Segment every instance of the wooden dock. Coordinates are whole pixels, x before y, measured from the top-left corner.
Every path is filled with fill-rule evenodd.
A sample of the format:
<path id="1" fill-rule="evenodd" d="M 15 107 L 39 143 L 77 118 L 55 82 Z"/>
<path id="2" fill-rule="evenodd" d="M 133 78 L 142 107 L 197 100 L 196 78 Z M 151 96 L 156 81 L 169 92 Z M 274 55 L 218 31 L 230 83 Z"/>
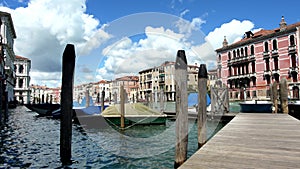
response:
<path id="1" fill-rule="evenodd" d="M 274 169 L 281 168 L 300 168 L 300 121 L 286 114 L 240 113 L 230 122 L 200 149 L 185 162 L 179 169 L 220 168 L 270 168 Z"/>

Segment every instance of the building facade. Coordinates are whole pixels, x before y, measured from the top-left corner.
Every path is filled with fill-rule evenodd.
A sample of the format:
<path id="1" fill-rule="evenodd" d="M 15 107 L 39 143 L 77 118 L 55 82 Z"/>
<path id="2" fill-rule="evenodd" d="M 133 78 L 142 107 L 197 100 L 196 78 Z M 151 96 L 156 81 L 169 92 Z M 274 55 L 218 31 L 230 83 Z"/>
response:
<path id="1" fill-rule="evenodd" d="M 16 77 L 15 86 L 14 91 L 15 89 L 14 95 L 15 93 L 15 98 L 19 103 L 26 104 L 30 103 L 30 91 L 31 93 L 30 86 L 30 77 L 29 75 L 31 67 L 31 60 L 30 60 L 27 58 L 19 56 L 18 57 L 17 55 L 14 63 L 14 67 L 16 71 Z"/>
<path id="2" fill-rule="evenodd" d="M 15 84 L 14 84 L 16 76 L 14 68 L 14 64 L 15 56 L 13 48 L 14 44 L 14 39 L 16 39 L 16 35 L 12 19 L 10 14 L 5 12 L 0 12 L 0 22 L 1 20 L 0 27 L 0 31 L 1 57 L 5 59 L 1 60 L 2 63 L 0 64 L 4 65 L 4 71 L 2 67 L 1 73 L 1 77 L 4 77 L 2 81 L 3 81 L 2 88 L 4 90 L 2 96 L 6 96 L 7 101 L 9 102 L 14 101 L 14 88 Z"/>
<path id="3" fill-rule="evenodd" d="M 125 97 L 128 102 L 136 102 L 136 100 L 138 93 L 139 83 L 138 85 L 139 79 L 139 77 L 137 76 L 125 76 L 117 78 L 116 79 L 111 81 L 110 84 L 110 95 L 114 103 L 119 103 L 120 99 L 120 87 L 123 86 L 126 93 Z"/>
<path id="4" fill-rule="evenodd" d="M 166 101 L 175 101 L 175 66 L 175 62 L 165 61 L 167 62 L 165 62 L 159 66 L 143 70 L 139 72 L 139 99 L 144 100 L 149 97 L 153 101 L 152 97 L 153 98 L 155 98 L 157 94 L 159 95 L 161 91 L 163 92 L 164 96 L 163 96 Z M 187 69 L 188 73 L 188 91 L 192 92 L 193 91 L 197 91 L 198 81 L 198 72 L 199 68 L 196 63 L 195 65 L 188 65 Z"/>
<path id="5" fill-rule="evenodd" d="M 280 27 L 272 30 L 263 30 L 253 33 L 249 31 L 245 33 L 244 38 L 237 42 L 229 45 L 225 36 L 223 43 L 223 47 L 216 50 L 217 54 L 218 65 L 217 72 L 219 80 L 229 88 L 229 96 L 231 100 L 258 99 L 270 99 L 270 84 L 276 81 L 278 82 L 285 77 L 288 80 L 289 96 L 291 98 L 299 99 L 299 89 L 300 85 L 299 81 L 300 79 L 298 74 L 299 70 L 299 61 L 298 57 L 299 51 L 300 22 L 291 25 L 287 25 L 283 16 L 280 23 Z"/>

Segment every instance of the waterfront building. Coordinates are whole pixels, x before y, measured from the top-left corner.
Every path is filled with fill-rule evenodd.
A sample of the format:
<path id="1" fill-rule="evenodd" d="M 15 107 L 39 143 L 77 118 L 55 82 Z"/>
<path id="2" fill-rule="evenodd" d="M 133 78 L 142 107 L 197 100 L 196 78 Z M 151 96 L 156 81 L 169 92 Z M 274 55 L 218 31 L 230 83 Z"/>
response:
<path id="1" fill-rule="evenodd" d="M 8 13 L 0 11 L 0 22 L 1 20 L 0 27 L 0 33 L 1 57 L 4 60 L 1 60 L 1 75 L 3 84 L 2 85 L 2 89 L 4 89 L 2 96 L 6 96 L 7 101 L 10 102 L 14 101 L 14 90 L 16 74 L 15 75 L 14 64 L 15 57 L 14 50 L 14 39 L 16 39 L 16 34 L 13 23 L 11 15 Z M 4 65 L 4 69 L 3 71 L 3 67 Z"/>
<path id="2" fill-rule="evenodd" d="M 164 94 L 164 99 L 167 101 L 175 101 L 175 62 L 167 61 L 166 61 L 159 66 L 143 70 L 139 72 L 139 98 L 142 100 L 146 100 L 147 96 L 148 98 L 149 96 L 151 101 L 152 99 L 151 98 L 155 98 L 156 93 L 160 93 L 162 90 Z M 198 81 L 198 72 L 199 68 L 197 64 L 193 65 L 188 65 L 187 69 L 188 73 L 188 91 L 190 92 L 197 91 Z"/>
<path id="3" fill-rule="evenodd" d="M 222 47 L 216 50 L 217 54 L 218 67 L 217 70 L 219 80 L 229 88 L 229 96 L 231 100 L 258 99 L 270 99 L 270 84 L 274 81 L 278 82 L 283 78 L 288 79 L 289 97 L 299 99 L 299 85 L 300 87 L 298 71 L 299 73 L 299 61 L 298 56 L 299 52 L 300 22 L 294 24 L 288 25 L 285 20 L 283 16 L 278 28 L 271 30 L 265 30 L 263 29 L 257 32 L 253 32 L 249 31 L 245 33 L 244 38 L 239 41 L 229 45 L 225 36 Z"/>
<path id="4" fill-rule="evenodd" d="M 101 92 L 104 91 L 105 93 L 105 100 L 106 102 L 109 98 L 110 94 L 109 86 L 109 82 L 105 80 L 100 80 L 102 81 L 88 83 L 75 86 L 73 92 L 73 100 L 79 102 L 77 103 L 81 103 L 82 100 L 85 96 L 86 98 L 87 91 L 90 97 L 91 96 L 93 100 L 93 103 L 100 103 L 101 99 Z"/>
<path id="5" fill-rule="evenodd" d="M 19 103 L 26 104 L 30 103 L 30 75 L 29 75 L 31 67 L 31 60 L 30 60 L 27 58 L 19 56 L 16 56 L 16 58 L 14 62 L 14 67 L 16 71 L 16 75 L 15 88 L 14 87 L 15 93 L 15 98 Z"/>
<path id="6" fill-rule="evenodd" d="M 59 100 L 61 99 L 57 98 L 57 94 L 58 93 L 54 92 L 58 90 L 51 90 L 53 89 L 46 86 L 34 85 L 32 84 L 30 87 L 30 92 L 31 94 L 30 99 L 30 103 L 36 104 L 47 103 L 55 103 L 53 102 L 59 103 L 58 100 L 61 101 Z"/>
<path id="7" fill-rule="evenodd" d="M 214 86 L 218 83 L 216 83 L 218 79 L 217 73 L 217 69 L 212 69 L 214 70 L 208 70 L 208 85 L 207 83 L 208 87 L 213 86 Z"/>
<path id="8" fill-rule="evenodd" d="M 124 89 L 126 93 L 125 97 L 128 102 L 136 102 L 136 99 L 138 91 L 139 86 L 138 81 L 139 83 L 139 77 L 137 76 L 124 76 L 115 79 L 110 82 L 110 88 L 111 96 L 112 100 L 116 103 L 119 103 L 120 99 L 120 88 L 122 84 L 124 88 Z"/>

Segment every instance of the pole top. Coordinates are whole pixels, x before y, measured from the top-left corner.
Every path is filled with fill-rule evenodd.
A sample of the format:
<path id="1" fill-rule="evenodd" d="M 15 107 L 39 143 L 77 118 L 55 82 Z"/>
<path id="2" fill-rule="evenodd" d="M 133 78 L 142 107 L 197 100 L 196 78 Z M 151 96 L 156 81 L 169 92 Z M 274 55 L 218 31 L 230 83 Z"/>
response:
<path id="1" fill-rule="evenodd" d="M 176 60 L 175 69 L 187 69 L 187 61 L 186 57 L 185 52 L 184 50 L 178 50 Z"/>
<path id="2" fill-rule="evenodd" d="M 206 70 L 206 65 L 205 64 L 201 64 L 198 72 L 198 78 L 206 78 L 207 80 L 208 76 L 207 69 Z"/>

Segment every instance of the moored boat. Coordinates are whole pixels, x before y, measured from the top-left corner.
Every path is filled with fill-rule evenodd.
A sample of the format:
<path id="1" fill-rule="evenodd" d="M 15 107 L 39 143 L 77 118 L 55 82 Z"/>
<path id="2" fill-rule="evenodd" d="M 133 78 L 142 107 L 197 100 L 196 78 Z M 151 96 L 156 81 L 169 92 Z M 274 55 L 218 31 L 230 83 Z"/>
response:
<path id="1" fill-rule="evenodd" d="M 52 104 L 48 103 L 44 103 L 42 104 L 25 104 L 26 107 L 32 111 L 36 112 L 37 113 L 41 116 L 52 116 L 52 112 L 60 108 L 60 104 Z"/>
<path id="2" fill-rule="evenodd" d="M 239 103 L 240 105 L 240 109 L 241 107 L 240 111 L 246 113 L 272 113 L 272 104 L 273 106 L 272 102 L 268 101 L 256 100 L 252 100 L 254 101 L 246 101 Z"/>

